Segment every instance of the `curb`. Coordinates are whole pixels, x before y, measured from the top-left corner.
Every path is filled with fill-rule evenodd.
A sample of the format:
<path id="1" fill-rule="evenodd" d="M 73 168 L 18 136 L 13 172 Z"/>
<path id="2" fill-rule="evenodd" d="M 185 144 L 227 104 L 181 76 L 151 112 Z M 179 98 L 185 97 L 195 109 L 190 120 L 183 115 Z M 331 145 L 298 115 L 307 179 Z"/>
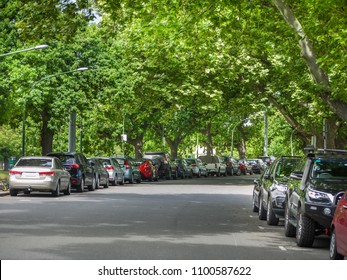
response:
<path id="1" fill-rule="evenodd" d="M 9 195 L 9 191 L 1 191 L 0 193 L 0 197 Z"/>

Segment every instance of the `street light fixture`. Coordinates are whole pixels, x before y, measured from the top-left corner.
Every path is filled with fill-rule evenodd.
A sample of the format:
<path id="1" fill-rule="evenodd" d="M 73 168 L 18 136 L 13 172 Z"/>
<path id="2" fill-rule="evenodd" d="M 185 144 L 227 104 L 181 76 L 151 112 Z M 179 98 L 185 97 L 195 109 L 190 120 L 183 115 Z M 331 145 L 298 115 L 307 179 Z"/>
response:
<path id="1" fill-rule="evenodd" d="M 80 68 L 68 71 L 58 73 L 46 76 L 35 82 L 31 87 L 28 95 L 30 96 L 31 92 L 33 91 L 37 84 L 38 84 L 45 80 L 58 76 L 71 73 L 81 71 L 85 71 L 89 69 L 86 67 L 82 67 Z M 26 136 L 26 107 L 27 97 L 25 97 L 24 102 L 23 111 L 22 130 L 22 156 L 25 156 Z"/>
<path id="2" fill-rule="evenodd" d="M 48 47 L 48 45 L 37 45 L 37 46 L 30 48 L 20 50 L 16 51 L 3 54 L 0 55 L 0 57 L 2 57 L 11 55 L 23 52 L 25 52 L 33 50 L 43 49 Z"/>

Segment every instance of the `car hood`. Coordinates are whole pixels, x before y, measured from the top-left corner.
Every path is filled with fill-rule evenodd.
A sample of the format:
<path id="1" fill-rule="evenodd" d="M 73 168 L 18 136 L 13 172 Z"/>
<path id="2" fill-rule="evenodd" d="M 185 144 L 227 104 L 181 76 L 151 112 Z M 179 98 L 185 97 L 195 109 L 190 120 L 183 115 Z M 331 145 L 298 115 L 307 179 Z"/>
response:
<path id="1" fill-rule="evenodd" d="M 285 176 L 283 177 L 276 177 L 275 182 L 276 184 L 280 184 L 287 185 L 288 183 L 289 178 Z"/>
<path id="2" fill-rule="evenodd" d="M 331 180 L 323 179 L 325 180 L 317 179 L 313 179 L 308 182 L 309 184 L 307 185 L 314 189 L 319 191 L 333 193 L 331 194 L 335 194 L 342 191 L 346 191 L 347 187 L 347 180 Z"/>

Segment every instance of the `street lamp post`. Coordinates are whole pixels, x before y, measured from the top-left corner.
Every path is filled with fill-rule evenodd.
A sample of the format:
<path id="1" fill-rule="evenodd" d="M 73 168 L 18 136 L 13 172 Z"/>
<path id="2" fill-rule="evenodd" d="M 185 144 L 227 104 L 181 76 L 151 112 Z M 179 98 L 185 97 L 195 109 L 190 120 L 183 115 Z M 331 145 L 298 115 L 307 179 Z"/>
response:
<path id="1" fill-rule="evenodd" d="M 37 45 L 37 46 L 30 48 L 20 50 L 16 51 L 3 54 L 0 54 L 0 57 L 2 57 L 11 55 L 23 52 L 27 52 L 28 51 L 41 49 L 46 48 L 49 46 L 47 45 Z"/>
<path id="2" fill-rule="evenodd" d="M 88 69 L 87 67 L 82 67 L 80 68 L 68 71 L 58 73 L 46 76 L 37 81 L 30 87 L 29 96 L 36 86 L 38 84 L 45 80 L 58 76 L 71 73 L 73 72 L 89 70 Z M 27 97 L 25 97 L 24 101 L 23 112 L 22 131 L 22 156 L 25 156 L 26 136 L 26 109 Z"/>

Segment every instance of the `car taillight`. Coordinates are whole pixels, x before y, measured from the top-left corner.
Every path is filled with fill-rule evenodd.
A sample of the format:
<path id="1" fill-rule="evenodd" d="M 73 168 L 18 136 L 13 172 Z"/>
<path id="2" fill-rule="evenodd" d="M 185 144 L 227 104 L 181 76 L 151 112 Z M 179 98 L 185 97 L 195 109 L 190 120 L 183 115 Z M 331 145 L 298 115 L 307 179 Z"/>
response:
<path id="1" fill-rule="evenodd" d="M 112 166 L 107 166 L 106 169 L 107 170 L 109 171 L 114 170 L 114 167 Z"/>
<path id="2" fill-rule="evenodd" d="M 81 168 L 80 167 L 79 165 L 75 163 L 76 164 L 70 164 L 71 167 L 77 169 Z"/>
<path id="3" fill-rule="evenodd" d="M 39 172 L 39 176 L 41 177 L 46 176 L 55 176 L 55 172 L 53 171 L 50 171 L 46 172 Z"/>
<path id="4" fill-rule="evenodd" d="M 130 169 L 130 166 L 128 161 L 127 159 L 125 163 L 126 169 L 126 170 Z"/>
<path id="5" fill-rule="evenodd" d="M 20 171 L 16 171 L 10 170 L 9 173 L 9 175 L 20 175 L 23 173 Z"/>

